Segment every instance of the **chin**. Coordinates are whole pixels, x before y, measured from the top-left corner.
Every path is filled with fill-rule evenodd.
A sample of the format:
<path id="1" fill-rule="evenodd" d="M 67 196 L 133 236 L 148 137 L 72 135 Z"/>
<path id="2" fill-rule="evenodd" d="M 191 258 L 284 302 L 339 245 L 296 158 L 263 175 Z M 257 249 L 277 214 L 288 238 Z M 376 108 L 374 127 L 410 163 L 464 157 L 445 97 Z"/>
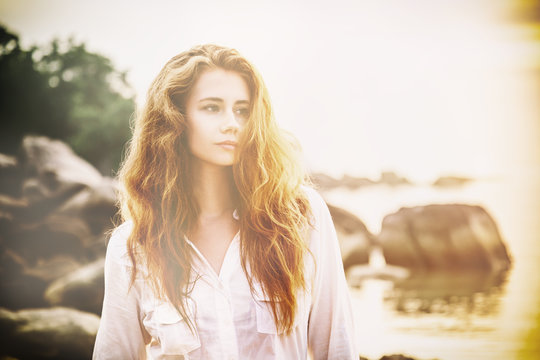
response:
<path id="1" fill-rule="evenodd" d="M 234 159 L 216 159 L 213 161 L 209 161 L 212 163 L 217 166 L 228 167 L 234 165 L 235 163 Z"/>

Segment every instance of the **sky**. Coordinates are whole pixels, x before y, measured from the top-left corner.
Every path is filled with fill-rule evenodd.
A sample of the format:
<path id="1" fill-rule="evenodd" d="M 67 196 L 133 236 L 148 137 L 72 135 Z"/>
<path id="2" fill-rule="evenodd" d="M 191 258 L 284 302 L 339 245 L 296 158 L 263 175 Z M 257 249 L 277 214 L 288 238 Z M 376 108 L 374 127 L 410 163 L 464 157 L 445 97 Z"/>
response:
<path id="1" fill-rule="evenodd" d="M 270 93 L 279 125 L 294 134 L 302 145 L 307 166 L 314 171 L 322 171 L 335 176 L 347 174 L 377 178 L 381 171 L 392 171 L 417 181 L 430 181 L 441 175 L 451 174 L 478 177 L 493 177 L 517 173 L 540 173 L 540 46 L 532 41 L 527 29 L 509 21 L 510 2 L 503 0 L 418 0 L 252 1 L 236 0 L 168 1 L 142 1 L 0 0 L 0 22 L 19 35 L 24 45 L 46 45 L 54 36 L 64 40 L 71 36 L 86 43 L 88 49 L 110 57 L 118 69 L 127 71 L 139 105 L 143 105 L 147 87 L 169 58 L 197 44 L 211 42 L 236 48 L 255 65 L 262 74 Z"/>

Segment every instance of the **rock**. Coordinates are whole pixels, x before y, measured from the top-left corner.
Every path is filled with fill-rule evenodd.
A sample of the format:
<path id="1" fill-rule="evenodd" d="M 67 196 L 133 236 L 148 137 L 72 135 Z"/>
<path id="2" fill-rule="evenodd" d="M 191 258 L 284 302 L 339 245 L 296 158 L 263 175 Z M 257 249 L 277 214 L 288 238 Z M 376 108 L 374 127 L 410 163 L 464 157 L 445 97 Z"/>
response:
<path id="1" fill-rule="evenodd" d="M 99 316 L 72 309 L 62 308 L 22 310 L 15 312 L 0 308 L 0 330 L 2 334 L 0 338 L 0 355 L 23 359 L 91 359 L 94 344 L 99 324 Z"/>
<path id="2" fill-rule="evenodd" d="M 68 274 L 72 273 L 81 267 L 81 263 L 68 256 L 62 255 L 57 255 L 48 259 L 40 259 L 32 266 L 26 265 L 24 269 L 24 273 L 42 279 L 48 284 L 57 279 Z"/>
<path id="3" fill-rule="evenodd" d="M 82 184 L 90 187 L 99 186 L 102 181 L 102 175 L 89 163 L 75 154 L 67 144 L 57 140 L 52 140 L 46 137 L 38 136 L 25 136 L 22 142 L 22 155 L 25 172 L 27 178 L 38 178 L 43 185 L 50 191 L 54 193 L 60 187 L 72 184 Z"/>
<path id="4" fill-rule="evenodd" d="M 4 175 L 3 174 L 3 171 L 17 167 L 18 162 L 16 158 L 12 156 L 5 154 L 0 153 L 0 174 Z"/>
<path id="5" fill-rule="evenodd" d="M 335 225 L 342 232 L 348 234 L 353 234 L 359 232 L 369 234 L 369 239 L 373 238 L 367 229 L 365 225 L 357 216 L 342 208 L 335 206 L 331 204 L 327 203 L 330 212 Z"/>
<path id="6" fill-rule="evenodd" d="M 433 186 L 440 187 L 459 187 L 467 184 L 474 180 L 473 179 L 465 177 L 451 176 L 442 176 L 444 177 L 439 177 L 433 184 Z"/>
<path id="7" fill-rule="evenodd" d="M 0 194 L 0 217 L 8 219 L 11 221 L 22 214 L 27 210 L 28 206 L 27 202 L 25 200 L 12 197 L 8 195 Z M 1 233 L 5 233 L 4 229 L 2 229 Z"/>
<path id="8" fill-rule="evenodd" d="M 43 184 L 36 178 L 25 179 L 23 186 L 23 191 L 25 206 L 11 211 L 17 221 L 23 223 L 30 223 L 39 221 L 43 219 L 48 215 L 53 212 L 73 196 L 87 187 L 83 184 L 67 184 L 59 188 L 53 193 Z"/>
<path id="9" fill-rule="evenodd" d="M 3 261 L 0 265 L 0 305 L 13 309 L 24 307 L 38 307 L 47 305 L 43 295 L 44 291 L 51 282 L 80 267 L 80 265 L 103 257 L 105 253 L 105 231 L 111 227 L 111 219 L 116 212 L 116 184 L 113 179 L 102 176 L 92 165 L 80 158 L 64 143 L 43 137 L 26 136 L 23 141 L 20 160 L 0 156 L 0 178 L 3 164 L 8 168 L 15 166 L 23 169 L 19 184 L 20 196 L 9 194 L 0 194 L 0 255 Z M 80 307 L 96 312 L 97 307 L 89 304 L 91 296 L 86 292 L 87 298 L 82 301 Z M 71 302 L 73 295 L 68 290 L 60 302 L 73 306 Z M 102 293 L 102 281 L 100 288 Z"/>
<path id="10" fill-rule="evenodd" d="M 369 262 L 369 252 L 373 242 L 373 236 L 367 229 L 363 222 L 353 214 L 341 208 L 327 204 L 333 219 L 339 239 L 341 253 L 345 269 L 355 264 L 364 264 Z"/>
<path id="11" fill-rule="evenodd" d="M 112 228 L 112 219 L 117 212 L 116 201 L 117 203 L 117 185 L 116 181 L 110 178 L 104 177 L 100 185 L 85 189 L 81 191 L 64 203 L 54 214 L 76 217 L 83 220 L 87 223 L 92 234 L 97 235 L 101 234 L 106 230 Z"/>
<path id="12" fill-rule="evenodd" d="M 101 313 L 104 291 L 104 257 L 92 263 L 88 264 L 74 272 L 56 280 L 49 286 L 45 292 L 45 298 L 51 306 L 64 306 L 94 313 L 99 315 Z"/>
<path id="13" fill-rule="evenodd" d="M 45 289 L 50 282 L 75 270 L 80 267 L 80 264 L 68 257 L 57 256 L 51 259 L 41 260 L 32 266 L 22 257 L 10 249 L 4 249 L 0 256 L 0 307 L 5 307 L 14 310 L 14 309 L 43 307 L 48 305 L 43 296 Z"/>
<path id="14" fill-rule="evenodd" d="M 39 222 L 27 224 L 23 223 L 15 223 L 12 219 L 0 217 L 0 224 L 4 225 L 0 234 L 0 238 L 3 248 L 14 252 L 24 259 L 27 268 L 37 268 L 39 272 L 40 267 L 49 269 L 56 268 L 62 263 L 69 267 L 73 264 L 86 263 L 104 255 L 106 250 L 105 232 L 103 229 L 98 235 L 94 234 L 87 221 L 75 213 L 71 214 L 67 213 L 57 213 L 51 214 Z M 56 271 L 48 274 L 60 274 Z"/>
<path id="15" fill-rule="evenodd" d="M 375 182 L 374 181 L 367 178 L 361 177 L 353 177 L 346 174 L 345 174 L 340 181 L 341 185 L 346 187 L 350 190 L 353 190 L 361 187 L 368 186 L 375 184 Z"/>
<path id="16" fill-rule="evenodd" d="M 402 208 L 397 212 L 384 218 L 378 240 L 382 246 L 388 264 L 401 266 L 416 270 L 469 270 L 476 269 L 498 271 L 510 268 L 510 258 L 493 219 L 482 207 L 458 204 L 447 204 L 445 205 L 432 205 L 409 208 Z"/>
<path id="17" fill-rule="evenodd" d="M 35 275 L 26 273 L 25 268 L 26 264 L 24 259 L 11 251 L 7 250 L 2 252 L 0 259 L 0 306 L 12 309 L 18 309 L 30 307 L 42 307 L 47 305 L 43 297 L 47 282 L 43 279 Z"/>
<path id="18" fill-rule="evenodd" d="M 322 173 L 311 173 L 310 177 L 313 183 L 319 188 L 323 190 L 331 189 L 340 185 L 338 180 L 326 174 Z"/>
<path id="19" fill-rule="evenodd" d="M 339 187 L 345 187 L 350 190 L 359 189 L 357 188 L 379 184 L 394 186 L 412 183 L 407 179 L 399 176 L 393 172 L 382 172 L 379 180 L 375 181 L 364 177 L 354 177 L 346 174 L 340 179 L 336 179 L 328 175 L 321 173 L 315 173 L 311 174 L 311 178 L 314 184 L 318 186 L 322 190 L 330 190 Z"/>
<path id="20" fill-rule="evenodd" d="M 21 189 L 20 184 L 21 186 L 22 173 L 17 160 L 15 157 L 0 153 L 0 191 L 4 194 L 16 197 L 20 196 Z"/>
<path id="21" fill-rule="evenodd" d="M 317 185 L 317 187 L 323 190 L 329 190 L 338 187 L 345 187 L 352 190 L 361 187 L 375 184 L 375 182 L 369 179 L 365 178 L 360 178 L 354 177 L 347 175 L 343 175 L 342 179 L 336 179 L 328 175 L 321 173 L 313 173 L 311 176 L 312 181 Z"/>
<path id="22" fill-rule="evenodd" d="M 330 190 L 339 187 L 345 187 L 350 190 L 354 190 L 363 187 L 379 184 L 383 184 L 391 186 L 395 186 L 407 184 L 412 184 L 408 179 L 399 176 L 393 172 L 382 172 L 380 178 L 376 181 L 363 177 L 354 177 L 346 174 L 340 179 L 336 179 L 328 175 L 321 173 L 315 173 L 311 174 L 311 178 L 314 184 L 322 190 Z"/>
<path id="23" fill-rule="evenodd" d="M 41 259 L 49 259 L 58 255 L 68 255 L 80 262 L 84 262 L 95 259 L 94 253 L 86 248 L 90 247 L 95 238 L 92 234 L 86 222 L 80 218 L 64 215 L 50 215 L 44 221 L 34 224 L 19 224 L 18 228 L 11 234 L 12 238 L 6 239 L 6 246 L 19 254 L 32 266 Z"/>
<path id="24" fill-rule="evenodd" d="M 386 184 L 392 186 L 402 185 L 406 184 L 410 184 L 410 181 L 403 177 L 398 176 L 398 175 L 393 172 L 382 172 L 379 180 L 378 183 L 382 184 Z"/>
<path id="25" fill-rule="evenodd" d="M 379 360 L 415 360 L 414 358 L 399 354 L 393 354 L 391 355 L 386 355 L 382 356 Z"/>
<path id="26" fill-rule="evenodd" d="M 112 218 L 116 212 L 116 184 L 113 179 L 104 177 L 91 165 L 79 157 L 64 143 L 44 137 L 26 136 L 23 141 L 20 165 L 25 169 L 25 178 L 22 185 L 22 198 L 18 199 L 7 196 L 0 196 L 0 220 L 8 225 L 7 229 L 0 232 L 1 239 L 6 248 L 13 249 L 32 266 L 40 259 L 48 259 L 59 254 L 70 255 L 78 262 L 85 262 L 93 260 L 104 253 L 103 233 L 112 226 Z"/>
<path id="27" fill-rule="evenodd" d="M 414 358 L 406 356 L 399 354 L 395 354 L 391 355 L 386 355 L 382 356 L 379 360 L 415 360 Z M 359 360 L 367 360 L 369 359 L 362 356 L 359 356 Z"/>

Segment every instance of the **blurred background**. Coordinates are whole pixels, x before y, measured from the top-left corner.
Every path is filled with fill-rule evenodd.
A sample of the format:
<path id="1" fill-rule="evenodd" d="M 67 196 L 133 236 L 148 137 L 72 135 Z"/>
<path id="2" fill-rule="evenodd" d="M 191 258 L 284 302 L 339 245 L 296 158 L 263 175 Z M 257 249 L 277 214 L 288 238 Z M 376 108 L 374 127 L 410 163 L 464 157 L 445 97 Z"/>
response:
<path id="1" fill-rule="evenodd" d="M 236 48 L 257 66 L 269 89 L 279 125 L 294 134 L 302 145 L 307 166 L 331 208 L 338 229 L 357 320 L 360 355 L 373 359 L 396 352 L 422 359 L 540 359 L 540 0 L 432 0 L 242 1 L 138 1 L 0 0 L 0 201 L 2 265 L 0 269 L 1 303 L 7 319 L 36 317 L 25 309 L 62 305 L 100 314 L 95 305 L 80 305 L 82 299 L 100 295 L 76 287 L 69 296 L 70 274 L 90 265 L 99 273 L 114 200 L 114 176 L 130 133 L 130 120 L 144 103 L 147 88 L 168 59 L 195 44 L 212 42 Z M 408 245 L 423 255 L 421 260 L 406 257 Z M 22 346 L 5 355 L 27 359 Z M 40 313 L 41 319 L 51 325 L 59 315 Z M 98 281 L 78 278 L 79 286 Z M 442 251 L 434 243 L 453 244 Z M 357 257 L 346 263 L 351 250 Z M 0 320 L 0 328 L 13 323 Z"/>

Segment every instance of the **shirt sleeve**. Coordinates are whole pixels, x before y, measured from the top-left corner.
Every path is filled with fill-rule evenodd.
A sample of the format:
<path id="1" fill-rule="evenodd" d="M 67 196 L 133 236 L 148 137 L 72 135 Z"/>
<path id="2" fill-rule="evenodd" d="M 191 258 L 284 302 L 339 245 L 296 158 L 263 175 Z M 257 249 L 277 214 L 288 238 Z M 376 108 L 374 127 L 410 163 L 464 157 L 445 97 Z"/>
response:
<path id="1" fill-rule="evenodd" d="M 337 236 L 331 216 L 325 202 L 315 190 L 309 189 L 308 194 L 315 222 L 310 237 L 310 249 L 314 257 L 315 265 L 315 270 L 311 294 L 312 300 L 308 326 L 308 348 L 313 359 L 357 359 L 358 355 L 355 340 L 353 317 L 350 295 L 346 281 Z"/>
<path id="2" fill-rule="evenodd" d="M 102 314 L 94 348 L 93 359 L 146 359 L 145 339 L 146 335 L 141 319 L 140 298 L 141 292 L 136 280 L 131 288 L 131 265 L 127 253 L 126 242 L 131 230 L 129 224 L 125 223 L 114 231 L 108 244 L 104 270 L 105 282 L 105 290 Z"/>

